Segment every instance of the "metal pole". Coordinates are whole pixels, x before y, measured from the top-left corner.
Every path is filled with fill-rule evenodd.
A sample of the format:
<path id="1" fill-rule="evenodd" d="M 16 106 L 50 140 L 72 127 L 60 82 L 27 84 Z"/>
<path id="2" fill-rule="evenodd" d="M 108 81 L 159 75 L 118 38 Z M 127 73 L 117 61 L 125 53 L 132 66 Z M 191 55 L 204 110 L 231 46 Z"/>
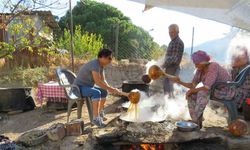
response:
<path id="1" fill-rule="evenodd" d="M 114 26 L 113 23 L 110 27 L 110 34 L 111 32 L 110 37 L 110 47 L 113 51 L 114 49 Z"/>
<path id="2" fill-rule="evenodd" d="M 115 37 L 115 56 L 118 61 L 118 51 L 119 37 L 119 24 L 116 24 Z"/>
<path id="3" fill-rule="evenodd" d="M 191 51 L 191 56 L 193 53 L 193 48 L 194 36 L 194 26 L 192 29 L 192 38 Z"/>
<path id="4" fill-rule="evenodd" d="M 71 62 L 72 70 L 74 73 L 74 52 L 73 37 L 73 22 L 72 13 L 71 0 L 69 0 L 69 4 L 70 18 L 70 41 L 71 55 Z"/>

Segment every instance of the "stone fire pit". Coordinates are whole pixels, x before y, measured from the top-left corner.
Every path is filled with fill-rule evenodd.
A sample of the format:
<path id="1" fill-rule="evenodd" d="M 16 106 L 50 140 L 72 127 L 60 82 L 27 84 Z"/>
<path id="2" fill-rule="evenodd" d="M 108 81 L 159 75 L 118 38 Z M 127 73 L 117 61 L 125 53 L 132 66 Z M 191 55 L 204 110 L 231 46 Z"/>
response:
<path id="1" fill-rule="evenodd" d="M 118 145 L 141 144 L 145 143 L 150 144 L 163 144 L 180 143 L 193 141 L 198 140 L 205 140 L 216 139 L 219 141 L 224 141 L 224 136 L 217 132 L 210 132 L 205 130 L 190 132 L 181 132 L 176 129 L 174 122 L 169 121 L 165 121 L 160 123 L 152 122 L 137 123 L 133 123 L 123 122 L 117 118 L 110 122 L 106 128 L 98 129 L 94 129 L 92 133 L 89 134 L 89 140 L 90 138 L 92 148 L 97 149 L 102 145 L 108 145 L 106 144 L 114 145 Z"/>

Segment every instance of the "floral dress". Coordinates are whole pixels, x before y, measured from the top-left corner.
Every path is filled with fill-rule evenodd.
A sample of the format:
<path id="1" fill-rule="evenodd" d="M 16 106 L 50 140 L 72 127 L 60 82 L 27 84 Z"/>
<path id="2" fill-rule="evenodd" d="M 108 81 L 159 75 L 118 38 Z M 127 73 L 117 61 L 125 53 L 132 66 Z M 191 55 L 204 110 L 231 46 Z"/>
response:
<path id="1" fill-rule="evenodd" d="M 225 69 L 217 63 L 215 62 L 211 62 L 208 67 L 208 70 L 206 74 L 205 74 L 201 71 L 197 70 L 194 76 L 192 83 L 193 83 L 196 85 L 200 83 L 200 82 L 208 89 L 210 89 L 215 82 L 231 81 L 231 78 L 229 74 L 226 69 Z M 192 94 L 188 99 L 188 106 L 190 115 L 193 121 L 197 122 L 201 121 L 203 114 L 205 108 L 209 100 L 209 90 L 205 91 L 200 91 L 195 94 Z"/>
<path id="2" fill-rule="evenodd" d="M 243 104 L 244 100 L 250 96 L 250 91 L 249 93 L 250 87 L 250 74 L 248 74 L 245 79 L 242 85 L 241 86 L 234 89 L 235 93 L 234 98 L 236 100 L 238 108 L 241 108 Z M 237 80 L 236 78 L 242 70 L 246 68 L 250 63 L 248 63 L 245 65 L 240 67 L 236 67 L 232 68 L 231 72 L 233 79 L 233 80 L 237 82 L 236 80 Z"/>

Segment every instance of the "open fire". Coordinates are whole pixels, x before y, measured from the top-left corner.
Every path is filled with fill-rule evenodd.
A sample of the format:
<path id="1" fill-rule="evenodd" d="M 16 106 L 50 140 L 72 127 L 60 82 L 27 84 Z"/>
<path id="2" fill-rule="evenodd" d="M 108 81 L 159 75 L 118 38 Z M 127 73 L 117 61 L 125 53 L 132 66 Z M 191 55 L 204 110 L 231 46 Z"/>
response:
<path id="1" fill-rule="evenodd" d="M 164 144 L 135 144 L 131 145 L 125 145 L 121 146 L 120 150 L 164 150 Z"/>

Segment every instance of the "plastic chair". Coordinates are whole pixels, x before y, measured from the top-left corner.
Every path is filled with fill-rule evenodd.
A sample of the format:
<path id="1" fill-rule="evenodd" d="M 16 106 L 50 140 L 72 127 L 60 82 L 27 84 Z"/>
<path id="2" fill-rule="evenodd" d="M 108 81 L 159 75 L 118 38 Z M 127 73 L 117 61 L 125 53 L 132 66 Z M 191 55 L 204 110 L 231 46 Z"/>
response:
<path id="1" fill-rule="evenodd" d="M 210 92 L 210 99 L 213 100 L 221 102 L 227 107 L 229 116 L 228 121 L 228 123 L 230 123 L 235 120 L 237 119 L 238 111 L 238 107 L 237 105 L 240 100 L 244 100 L 249 96 L 250 84 L 250 65 L 249 65 L 240 72 L 237 76 L 234 82 L 218 82 L 213 85 Z M 222 96 L 215 93 L 220 93 L 221 89 L 222 89 L 225 88 L 227 88 L 223 90 L 227 92 Z M 233 93 L 231 94 L 226 94 L 228 93 Z"/>
<path id="2" fill-rule="evenodd" d="M 66 95 L 68 99 L 67 119 L 67 123 L 69 122 L 69 118 L 71 113 L 73 104 L 76 103 L 77 103 L 77 119 L 80 119 L 82 114 L 82 107 L 84 103 L 85 100 L 86 102 L 90 121 L 92 124 L 93 119 L 92 102 L 90 97 L 83 97 L 78 86 L 73 84 L 74 80 L 75 80 L 76 76 L 74 73 L 69 70 L 61 68 L 57 68 L 56 70 L 56 74 L 58 78 L 59 85 L 63 87 Z"/>

